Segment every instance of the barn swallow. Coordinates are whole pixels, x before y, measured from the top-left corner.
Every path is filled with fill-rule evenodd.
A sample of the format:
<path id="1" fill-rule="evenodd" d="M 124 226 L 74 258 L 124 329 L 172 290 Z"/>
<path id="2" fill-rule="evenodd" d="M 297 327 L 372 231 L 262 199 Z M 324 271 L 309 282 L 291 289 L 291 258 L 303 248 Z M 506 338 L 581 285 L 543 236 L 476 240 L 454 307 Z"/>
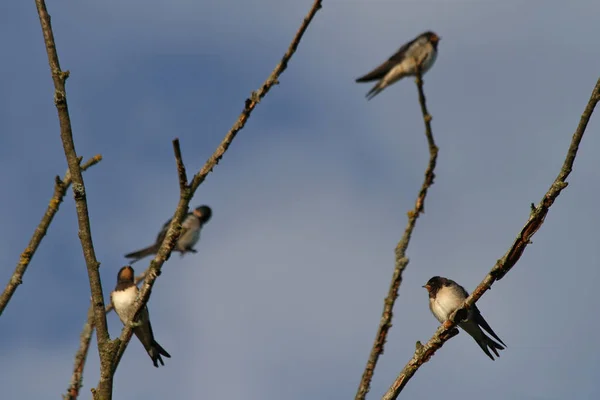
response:
<path id="1" fill-rule="evenodd" d="M 453 312 L 465 301 L 468 296 L 468 292 L 461 286 L 454 281 L 443 277 L 433 276 L 423 287 L 429 291 L 429 308 L 440 323 L 444 323 Z M 493 340 L 484 333 L 481 328 L 485 329 L 488 333 L 505 346 L 505 344 L 495 333 L 483 317 L 476 305 L 472 305 L 468 312 L 467 319 L 459 324 L 460 327 L 473 337 L 485 354 L 493 360 L 495 358 L 489 353 L 488 346 L 498 358 L 499 357 L 498 350 L 504 350 L 504 347 Z"/>
<path id="2" fill-rule="evenodd" d="M 204 224 L 210 220 L 212 215 L 212 211 L 210 207 L 206 205 L 199 206 L 192 212 L 187 214 L 182 223 L 182 230 L 173 251 L 180 252 L 182 257 L 186 253 L 196 253 L 197 251 L 193 248 L 200 238 L 200 232 Z M 125 255 L 125 257 L 132 260 L 128 261 L 132 264 L 149 255 L 156 254 L 165 238 L 172 219 L 169 219 L 163 226 L 156 239 L 155 243 L 148 247 Z"/>
<path id="3" fill-rule="evenodd" d="M 125 266 L 120 269 L 117 278 L 117 284 L 114 291 L 111 294 L 111 300 L 116 312 L 123 324 L 126 324 L 133 305 L 139 291 L 137 286 L 134 282 L 134 270 L 129 266 Z M 144 306 L 144 309 L 140 312 L 138 320 L 139 326 L 134 327 L 133 331 L 143 345 L 152 360 L 155 367 L 158 367 L 158 361 L 164 366 L 161 355 L 170 358 L 171 356 L 155 341 L 151 324 L 149 318 L 148 308 Z"/>
<path id="4" fill-rule="evenodd" d="M 368 92 L 366 96 L 369 101 L 387 87 L 407 76 L 415 76 L 417 71 L 417 66 L 421 65 L 421 74 L 424 75 L 433 65 L 437 57 L 437 47 L 440 37 L 432 31 L 428 31 L 423 33 L 404 45 L 386 61 L 372 71 L 356 80 L 359 83 L 379 80 L 379 82 Z"/>

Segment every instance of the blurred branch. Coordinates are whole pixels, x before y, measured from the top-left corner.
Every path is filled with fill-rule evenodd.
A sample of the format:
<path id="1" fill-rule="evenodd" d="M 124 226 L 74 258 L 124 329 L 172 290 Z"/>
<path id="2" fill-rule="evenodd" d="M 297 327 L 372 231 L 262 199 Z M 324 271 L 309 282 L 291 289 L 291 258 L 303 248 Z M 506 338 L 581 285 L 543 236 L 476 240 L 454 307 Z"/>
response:
<path id="1" fill-rule="evenodd" d="M 76 400 L 80 393 L 81 388 L 83 385 L 83 373 L 92 335 L 95 327 L 94 320 L 93 305 L 90 305 L 87 316 L 87 319 L 80 335 L 80 345 L 75 357 L 73 373 L 69 387 L 66 394 L 63 397 L 64 400 Z M 147 270 L 135 278 L 135 283 L 138 284 L 144 280 L 148 271 Z M 114 308 L 112 302 L 104 309 L 108 315 Z"/>
<path id="2" fill-rule="evenodd" d="M 185 167 L 183 163 L 182 157 L 179 140 L 177 137 L 173 142 L 173 146 L 176 162 L 179 180 L 180 192 L 186 191 L 187 183 L 187 176 Z"/>
<path id="3" fill-rule="evenodd" d="M 181 223 L 187 213 L 190 201 L 197 189 L 207 176 L 219 162 L 237 134 L 245 125 L 253 110 L 260 101 L 270 90 L 272 86 L 278 83 L 278 78 L 287 67 L 289 61 L 297 49 L 301 39 L 317 11 L 321 8 L 321 0 L 315 0 L 309 12 L 281 60 L 260 88 L 252 94 L 250 98 L 246 99 L 244 109 L 236 122 L 213 154 L 198 173 L 194 175 L 190 185 L 184 184 L 187 176 L 179 147 L 178 139 L 174 140 L 173 145 L 177 166 L 180 185 L 180 199 L 168 229 L 167 234 L 155 257 L 150 263 L 148 273 L 134 306 L 134 310 L 129 321 L 135 321 L 140 312 L 148 301 L 155 281 L 161 270 L 163 264 L 169 257 L 175 245 L 181 230 Z M 133 328 L 132 324 L 127 324 L 123 329 L 120 338 L 114 341 L 112 362 L 113 374 L 116 369 L 131 337 Z"/>
<path id="4" fill-rule="evenodd" d="M 529 219 L 518 235 L 511 247 L 495 265 L 483 280 L 459 308 L 450 316 L 449 320 L 439 327 L 432 338 L 422 347 L 418 342 L 417 349 L 412 358 L 398 376 L 382 399 L 387 400 L 396 399 L 402 390 L 421 365 L 428 361 L 431 357 L 452 335 L 449 335 L 450 331 L 467 315 L 466 310 L 478 301 L 486 291 L 490 289 L 494 282 L 501 279 L 517 263 L 533 236 L 542 225 L 550 208 L 560 194 L 568 185 L 566 179 L 572 171 L 574 161 L 581 141 L 596 104 L 600 101 L 600 78 L 598 80 L 589 101 L 582 115 L 578 126 L 574 134 L 564 162 L 560 172 L 538 205 L 532 204 Z"/>
<path id="5" fill-rule="evenodd" d="M 75 366 L 70 385 L 67 391 L 67 394 L 63 396 L 63 400 L 76 400 L 83 383 L 83 372 L 94 328 L 94 308 L 92 303 L 88 310 L 86 322 L 80 336 L 80 347 L 75 356 Z"/>
<path id="6" fill-rule="evenodd" d="M 364 400 L 369 390 L 374 371 L 379 358 L 383 353 L 387 335 L 392 325 L 393 309 L 402 280 L 402 275 L 409 262 L 406 253 L 415 225 L 420 214 L 424 212 L 424 203 L 428 190 L 434 182 L 435 175 L 434 170 L 436 165 L 438 150 L 433 137 L 431 126 L 432 118 L 427 109 L 421 73 L 418 69 L 416 80 L 418 95 L 425 127 L 425 135 L 427 139 L 430 156 L 424 180 L 415 203 L 415 207 L 407 213 L 408 222 L 403 235 L 395 248 L 395 266 L 387 297 L 385 298 L 383 311 L 373 346 L 359 385 L 355 400 Z"/>
<path id="7" fill-rule="evenodd" d="M 74 143 L 66 95 L 65 82 L 69 75 L 68 71 L 63 72 L 60 67 L 56 46 L 51 25 L 51 19 L 46 8 L 45 0 L 35 0 L 40 22 L 55 90 L 54 95 L 54 102 L 57 109 L 60 126 L 60 134 L 72 181 L 72 189 L 74 194 L 79 230 L 79 236 L 87 268 L 94 312 L 99 354 L 101 363 L 101 372 L 99 398 L 106 400 L 110 400 L 112 395 L 112 377 L 110 360 L 106 357 L 108 353 L 109 337 L 104 306 L 104 299 L 99 271 L 99 264 L 96 258 L 91 234 L 84 181 Z"/>
<path id="8" fill-rule="evenodd" d="M 151 262 L 147 272 L 148 277 L 137 298 L 132 311 L 127 321 L 137 321 L 138 315 L 148 302 L 153 284 L 156 278 L 161 272 L 161 268 L 164 263 L 169 257 L 177 242 L 181 229 L 181 223 L 188 211 L 190 201 L 194 194 L 187 184 L 187 173 L 183 162 L 180 148 L 179 139 L 173 139 L 173 146 L 180 186 L 180 200 L 173 218 L 168 229 L 167 234 L 160 247 L 155 257 Z M 132 336 L 133 330 L 133 324 L 129 323 L 124 326 L 120 338 L 115 340 L 115 352 L 111 355 L 113 376 Z"/>
<path id="9" fill-rule="evenodd" d="M 11 299 L 17 288 L 22 282 L 23 276 L 30 263 L 33 256 L 37 250 L 49 227 L 59 209 L 59 207 L 71 183 L 71 176 L 68 170 L 62 181 L 59 176 L 56 176 L 55 181 L 54 193 L 50 201 L 47 209 L 40 223 L 34 232 L 26 248 L 21 254 L 19 261 L 12 276 L 0 298 L 0 317 Z M 81 170 L 84 171 L 102 160 L 102 155 L 96 155 L 81 166 Z"/>

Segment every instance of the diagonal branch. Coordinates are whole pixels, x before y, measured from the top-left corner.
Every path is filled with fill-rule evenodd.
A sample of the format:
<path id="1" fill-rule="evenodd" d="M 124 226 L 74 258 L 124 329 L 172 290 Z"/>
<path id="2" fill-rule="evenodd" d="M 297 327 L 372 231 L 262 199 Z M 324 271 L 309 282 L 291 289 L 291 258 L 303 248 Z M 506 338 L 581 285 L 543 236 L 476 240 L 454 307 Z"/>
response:
<path id="1" fill-rule="evenodd" d="M 34 232 L 26 248 L 21 254 L 19 261 L 11 278 L 0 298 L 0 317 L 22 281 L 23 276 L 40 244 L 47 232 L 50 225 L 59 209 L 59 207 L 72 181 L 68 170 L 63 179 L 57 176 L 55 180 L 55 184 L 54 193 L 50 201 L 47 209 L 40 223 Z M 84 171 L 102 160 L 102 155 L 96 155 L 81 166 L 81 170 Z"/>
<path id="2" fill-rule="evenodd" d="M 178 240 L 181 230 L 181 223 L 187 213 L 189 207 L 189 203 L 193 195 L 187 184 L 187 173 L 182 158 L 179 139 L 173 139 L 173 146 L 180 186 L 180 200 L 175 215 L 170 224 L 166 236 L 161 245 L 155 257 L 151 262 L 147 272 L 149 278 L 145 283 L 136 300 L 128 321 L 137 321 L 138 315 L 145 306 L 150 296 L 153 283 L 157 276 L 160 275 L 160 270 L 164 262 L 168 259 Z M 133 323 L 129 323 L 123 329 L 120 338 L 115 341 L 116 345 L 115 348 L 116 352 L 111 355 L 113 376 L 132 336 L 133 332 Z M 152 281 L 148 285 L 148 280 Z"/>
<path id="3" fill-rule="evenodd" d="M 374 371 L 379 358 L 383 353 L 387 335 L 392 325 L 393 309 L 402 280 L 402 274 L 409 262 L 406 253 L 415 225 L 420 214 L 424 212 L 424 202 L 429 188 L 434 182 L 435 175 L 434 170 L 436 165 L 438 150 L 433 137 L 431 126 L 432 118 L 427 109 L 425 96 L 423 88 L 423 81 L 420 70 L 418 71 L 416 81 L 418 95 L 425 127 L 425 134 L 428 144 L 430 159 L 425 173 L 425 177 L 413 209 L 408 212 L 408 222 L 403 235 L 395 250 L 395 266 L 388 294 L 384 301 L 384 308 L 373 346 L 359 385 L 355 400 L 364 400 L 369 390 Z"/>
<path id="4" fill-rule="evenodd" d="M 110 376 L 111 366 L 104 355 L 106 346 L 109 342 L 109 336 L 104 307 L 104 299 L 99 271 L 99 265 L 94 250 L 90 226 L 84 181 L 74 143 L 71 126 L 66 95 L 65 82 L 69 75 L 69 71 L 63 72 L 60 67 L 56 46 L 51 25 L 51 19 L 44 0 L 35 0 L 43 35 L 54 86 L 54 100 L 58 114 L 60 126 L 60 134 L 72 181 L 72 189 L 74 194 L 79 230 L 79 236 L 87 268 L 97 331 L 97 337 L 101 366 L 101 379 L 102 385 L 101 398 L 109 400 L 112 394 L 112 380 Z"/>
<path id="5" fill-rule="evenodd" d="M 560 172 L 540 202 L 537 206 L 531 205 L 531 212 L 527 222 L 518 235 L 511 247 L 493 267 L 484 279 L 464 302 L 450 317 L 447 321 L 438 328 L 434 335 L 424 346 L 417 342 L 417 349 L 412 358 L 403 369 L 384 396 L 383 400 L 396 399 L 407 383 L 416 372 L 420 366 L 427 362 L 442 345 L 453 336 L 449 333 L 466 315 L 466 309 L 476 303 L 495 281 L 500 280 L 506 273 L 510 271 L 520 258 L 533 236 L 542 225 L 549 209 L 563 190 L 568 186 L 566 180 L 572 170 L 579 146 L 589 121 L 596 105 L 600 100 L 600 78 L 598 80 L 589 101 L 582 115 L 578 126 L 574 134 L 564 162 Z"/>
<path id="6" fill-rule="evenodd" d="M 286 69 L 289 61 L 296 51 L 301 39 L 317 11 L 321 8 L 322 0 L 315 0 L 310 10 L 283 57 L 259 90 L 253 92 L 250 98 L 246 99 L 244 109 L 236 122 L 213 154 L 198 173 L 194 176 L 190 185 L 183 185 L 182 177 L 186 176 L 180 152 L 178 153 L 178 144 L 173 143 L 175 155 L 177 162 L 180 187 L 180 199 L 168 229 L 167 234 L 155 257 L 151 262 L 148 271 L 147 277 L 133 307 L 135 310 L 130 321 L 135 321 L 140 312 L 148 301 L 155 281 L 161 270 L 162 266 L 175 246 L 181 229 L 181 223 L 186 214 L 189 207 L 189 203 L 196 190 L 221 159 L 238 133 L 245 125 L 253 110 L 260 101 L 270 90 L 272 86 L 278 83 L 278 78 Z M 120 337 L 114 343 L 112 361 L 113 375 L 131 337 L 133 327 L 131 323 L 124 327 Z"/>
<path id="7" fill-rule="evenodd" d="M 219 162 L 223 155 L 229 147 L 239 131 L 244 127 L 252 112 L 257 105 L 266 95 L 275 84 L 279 84 L 278 79 L 281 74 L 285 71 L 291 58 L 294 54 L 304 34 L 316 13 L 322 6 L 322 0 L 315 0 L 312 6 L 284 55 L 281 60 L 258 90 L 253 92 L 250 98 L 246 99 L 244 109 L 236 122 L 220 144 L 215 152 L 209 159 L 198 173 L 194 176 L 190 185 L 192 192 L 194 192 L 212 170 Z"/>

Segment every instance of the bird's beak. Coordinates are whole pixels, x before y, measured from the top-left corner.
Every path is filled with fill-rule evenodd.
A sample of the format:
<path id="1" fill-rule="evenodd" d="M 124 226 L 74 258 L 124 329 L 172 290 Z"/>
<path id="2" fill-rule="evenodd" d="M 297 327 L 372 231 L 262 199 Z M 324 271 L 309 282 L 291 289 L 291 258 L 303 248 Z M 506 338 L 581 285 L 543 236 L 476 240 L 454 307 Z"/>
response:
<path id="1" fill-rule="evenodd" d="M 423 285 L 422 287 L 427 289 L 427 291 L 430 291 L 431 288 L 430 285 L 426 284 L 427 285 Z"/>

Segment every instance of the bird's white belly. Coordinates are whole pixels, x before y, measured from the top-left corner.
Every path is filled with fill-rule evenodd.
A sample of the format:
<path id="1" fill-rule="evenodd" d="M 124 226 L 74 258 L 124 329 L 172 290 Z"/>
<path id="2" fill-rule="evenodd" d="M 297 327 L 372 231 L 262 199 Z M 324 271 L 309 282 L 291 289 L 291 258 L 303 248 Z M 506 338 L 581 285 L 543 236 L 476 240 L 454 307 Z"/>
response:
<path id="1" fill-rule="evenodd" d="M 128 290 L 124 291 L 117 291 L 113 292 L 111 298 L 115 311 L 121 320 L 125 324 L 126 322 L 127 312 L 133 303 L 132 300 L 132 293 Z M 133 300 L 135 300 L 135 294 L 133 294 Z"/>
<path id="2" fill-rule="evenodd" d="M 416 66 L 419 62 L 421 65 L 423 75 L 431 68 L 435 61 L 437 56 L 437 51 L 431 51 L 421 55 L 415 54 L 412 59 L 407 55 L 408 59 L 397 65 L 390 70 L 383 79 L 384 83 L 383 87 L 388 86 L 409 75 L 416 75 Z"/>
<path id="3" fill-rule="evenodd" d="M 189 230 L 183 234 L 179 239 L 177 243 L 177 246 L 180 251 L 184 251 L 188 248 L 194 247 L 199 240 L 200 236 L 200 230 Z"/>
<path id="4" fill-rule="evenodd" d="M 425 59 L 422 64 L 422 68 L 423 74 L 429 70 L 431 68 L 435 61 L 437 57 L 437 51 L 431 51 Z"/>
<path id="5" fill-rule="evenodd" d="M 447 320 L 447 316 L 451 314 L 451 312 L 448 307 L 444 304 L 434 300 L 431 304 L 431 309 L 434 315 L 438 321 L 442 323 L 446 321 Z"/>
<path id="6" fill-rule="evenodd" d="M 457 296 L 448 295 L 442 292 L 449 289 L 442 288 L 438 293 L 434 301 L 431 302 L 431 309 L 436 318 L 441 322 L 445 322 L 453 311 L 455 311 L 462 303 L 463 299 Z"/>

